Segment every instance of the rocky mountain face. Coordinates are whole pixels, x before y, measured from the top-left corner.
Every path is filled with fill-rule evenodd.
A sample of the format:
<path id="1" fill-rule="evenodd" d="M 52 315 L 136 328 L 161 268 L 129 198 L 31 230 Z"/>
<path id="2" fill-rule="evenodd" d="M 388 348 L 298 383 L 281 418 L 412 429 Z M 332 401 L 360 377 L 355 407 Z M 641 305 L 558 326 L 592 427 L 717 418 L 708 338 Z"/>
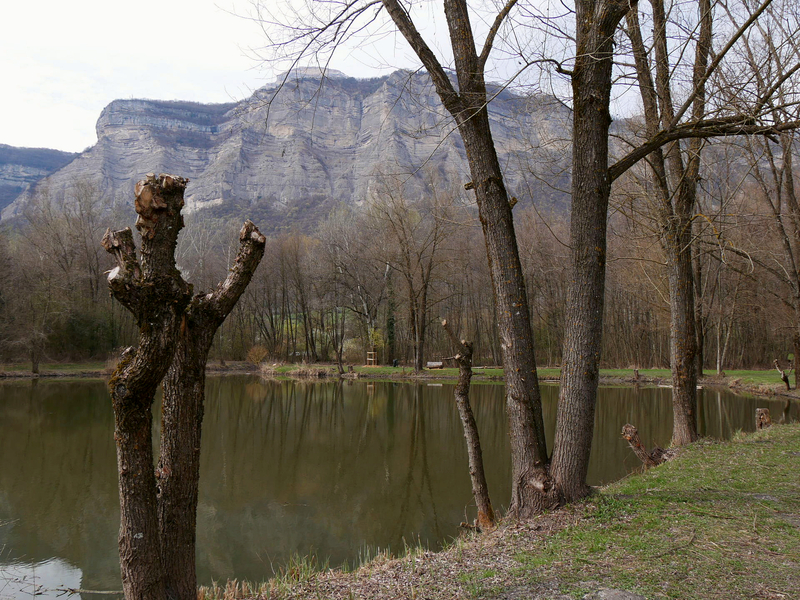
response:
<path id="1" fill-rule="evenodd" d="M 188 210 L 211 210 L 214 214 L 254 218 L 264 230 L 311 226 L 338 204 L 360 205 L 387 187 L 403 182 L 405 193 L 421 198 L 432 185 L 462 190 L 469 177 L 463 145 L 451 118 L 442 107 L 427 74 L 399 71 L 383 78 L 358 80 L 329 70 L 325 77 L 314 71 L 298 70 L 255 92 L 249 99 L 238 103 L 209 105 L 187 102 L 139 100 L 116 100 L 104 109 L 97 123 L 97 144 L 39 183 L 57 199 L 69 198 L 69 187 L 80 181 L 91 183 L 109 202 L 130 200 L 134 183 L 150 172 L 166 172 L 190 178 L 186 202 Z M 563 167 L 569 164 L 568 110 L 548 96 L 523 97 L 498 89 L 489 107 L 493 132 L 510 191 L 523 202 L 536 198 L 547 203 L 563 203 L 564 195 L 552 188 L 567 188 Z M 2 211 L 3 221 L 19 214 L 33 192 L 29 189 Z"/>
<path id="2" fill-rule="evenodd" d="M 5 208 L 23 193 L 27 191 L 41 179 L 65 166 L 75 158 L 77 154 L 38 148 L 21 148 L 0 144 L 0 210 Z"/>

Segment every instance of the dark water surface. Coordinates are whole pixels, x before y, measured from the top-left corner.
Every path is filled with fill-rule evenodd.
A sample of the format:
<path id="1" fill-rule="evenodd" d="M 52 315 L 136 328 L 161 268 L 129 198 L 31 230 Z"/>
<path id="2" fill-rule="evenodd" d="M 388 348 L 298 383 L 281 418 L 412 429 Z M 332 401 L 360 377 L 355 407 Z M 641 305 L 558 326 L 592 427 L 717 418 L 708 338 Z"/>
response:
<path id="1" fill-rule="evenodd" d="M 253 376 L 209 378 L 204 426 L 198 518 L 198 566 L 201 583 L 230 578 L 264 580 L 293 554 L 315 554 L 335 565 L 355 562 L 378 548 L 401 551 L 405 543 L 435 546 L 457 534 L 457 523 L 474 518 L 464 442 L 450 384 L 264 381 Z M 0 600 L 62 586 L 99 590 L 120 589 L 116 548 L 118 509 L 112 411 L 103 381 L 69 381 L 9 382 L 0 384 Z M 636 424 L 646 445 L 669 443 L 672 424 L 670 389 L 610 387 L 600 389 L 589 478 L 592 485 L 612 481 L 640 466 L 619 434 L 625 422 Z M 502 385 L 475 385 L 472 390 L 473 407 L 480 430 L 491 498 L 496 507 L 508 505 L 510 468 Z M 776 421 L 783 415 L 784 403 L 708 389 L 698 392 L 700 433 L 724 439 L 737 429 L 753 430 L 755 407 L 768 407 Z M 557 387 L 544 386 L 545 418 L 550 440 L 554 426 Z M 788 419 L 800 419 L 800 406 L 795 402 L 788 407 Z"/>

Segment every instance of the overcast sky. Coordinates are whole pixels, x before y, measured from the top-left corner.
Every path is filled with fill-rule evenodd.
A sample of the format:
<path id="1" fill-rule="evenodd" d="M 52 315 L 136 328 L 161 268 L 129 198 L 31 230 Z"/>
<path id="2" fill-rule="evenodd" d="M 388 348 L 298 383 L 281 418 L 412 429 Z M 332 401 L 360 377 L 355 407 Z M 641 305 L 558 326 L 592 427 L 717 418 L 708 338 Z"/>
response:
<path id="1" fill-rule="evenodd" d="M 0 112 L 3 124 L 0 130 L 0 143 L 17 146 L 54 148 L 67 151 L 81 151 L 96 142 L 95 124 L 103 107 L 119 98 L 177 99 L 204 102 L 228 102 L 244 99 L 255 89 L 274 80 L 275 74 L 258 63 L 249 50 L 265 44 L 259 25 L 231 13 L 246 15 L 251 6 L 244 0 L 145 0 L 126 2 L 91 0 L 4 1 L 0 23 Z M 365 63 L 363 58 L 345 56 L 330 66 L 357 78 L 387 72 L 386 62 Z M 391 60 L 397 66 L 411 66 L 405 50 Z"/>

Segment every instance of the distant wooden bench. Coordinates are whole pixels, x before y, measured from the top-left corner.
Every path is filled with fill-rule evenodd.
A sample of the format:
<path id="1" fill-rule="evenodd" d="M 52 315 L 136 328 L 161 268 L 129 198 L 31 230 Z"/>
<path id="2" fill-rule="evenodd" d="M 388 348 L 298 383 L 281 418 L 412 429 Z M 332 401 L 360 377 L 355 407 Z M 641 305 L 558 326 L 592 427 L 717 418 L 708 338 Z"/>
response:
<path id="1" fill-rule="evenodd" d="M 439 361 L 440 362 L 427 362 L 426 365 L 426 369 L 440 369 L 444 368 L 444 366 L 443 362 Z"/>

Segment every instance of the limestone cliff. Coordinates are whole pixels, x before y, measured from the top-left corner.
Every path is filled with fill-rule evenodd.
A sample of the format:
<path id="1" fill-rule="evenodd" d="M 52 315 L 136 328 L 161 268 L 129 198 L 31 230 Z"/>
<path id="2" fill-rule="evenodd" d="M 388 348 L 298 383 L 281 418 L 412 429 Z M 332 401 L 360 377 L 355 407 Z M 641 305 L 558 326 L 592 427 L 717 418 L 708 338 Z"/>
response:
<path id="1" fill-rule="evenodd" d="M 399 71 L 383 78 L 359 80 L 332 71 L 323 79 L 316 71 L 293 71 L 239 103 L 206 105 L 188 102 L 140 100 L 118 100 L 105 107 L 97 123 L 98 143 L 45 180 L 48 192 L 64 198 L 64 191 L 76 180 L 91 181 L 110 201 L 130 197 L 135 182 L 149 172 L 168 172 L 190 178 L 186 199 L 189 210 L 212 209 L 215 213 L 251 217 L 265 223 L 267 229 L 314 224 L 338 203 L 360 204 L 379 191 L 386 177 L 408 182 L 412 194 L 422 195 L 431 183 L 460 186 L 469 180 L 463 146 L 450 117 L 444 111 L 426 74 Z M 524 97 L 500 90 L 490 104 L 491 124 L 510 190 L 523 201 L 533 196 L 560 203 L 563 197 L 531 174 L 531 169 L 568 164 L 568 110 L 547 96 Z M 18 215 L 30 195 L 25 193 L 3 211 L 3 220 Z M 553 169 L 554 184 L 563 186 L 560 167 Z"/>

